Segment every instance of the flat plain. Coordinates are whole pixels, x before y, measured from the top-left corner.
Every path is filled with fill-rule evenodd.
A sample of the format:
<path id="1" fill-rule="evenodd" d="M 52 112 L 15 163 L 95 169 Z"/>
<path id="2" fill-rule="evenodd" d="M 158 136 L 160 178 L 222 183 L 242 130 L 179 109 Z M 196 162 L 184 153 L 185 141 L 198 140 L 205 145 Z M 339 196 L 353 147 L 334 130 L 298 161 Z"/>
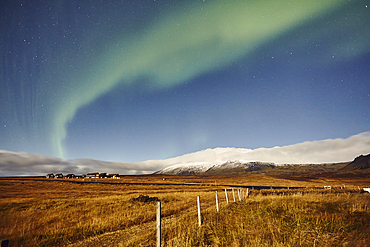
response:
<path id="1" fill-rule="evenodd" d="M 361 188 L 370 187 L 370 178 L 363 176 L 328 176 L 324 174 L 312 176 L 302 175 L 281 176 L 275 175 L 252 174 L 244 176 L 185 176 L 151 175 L 123 176 L 119 179 L 66 179 L 26 178 L 0 178 L 0 239 L 9 239 L 10 246 L 156 246 L 155 226 L 156 202 L 140 202 L 132 200 L 142 195 L 156 197 L 161 201 L 162 231 L 162 246 L 370 246 L 370 194 L 364 192 Z M 202 226 L 198 226 L 196 197 L 200 195 L 202 218 Z M 217 190 L 220 210 L 216 212 L 215 192 Z M 240 200 L 237 192 L 241 188 L 244 192 L 244 200 Z M 259 186 L 272 186 L 263 190 L 251 189 Z M 247 199 L 245 186 L 249 186 Z M 227 190 L 228 200 L 227 204 L 225 190 Z M 273 187 L 285 187 L 277 190 Z M 330 189 L 323 188 L 330 185 Z"/>

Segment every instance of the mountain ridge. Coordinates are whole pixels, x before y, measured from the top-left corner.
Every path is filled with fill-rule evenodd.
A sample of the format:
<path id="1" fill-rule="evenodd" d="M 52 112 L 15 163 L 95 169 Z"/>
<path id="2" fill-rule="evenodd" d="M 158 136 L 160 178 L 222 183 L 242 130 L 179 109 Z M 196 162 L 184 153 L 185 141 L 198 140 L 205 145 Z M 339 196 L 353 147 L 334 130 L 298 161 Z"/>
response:
<path id="1" fill-rule="evenodd" d="M 341 169 L 343 171 L 351 171 L 366 170 L 370 169 L 370 154 L 366 155 L 361 155 L 357 157 L 351 162 L 348 165 Z"/>
<path id="2" fill-rule="evenodd" d="M 270 162 L 262 162 L 256 161 L 248 162 L 244 162 L 237 160 L 229 160 L 221 164 L 216 164 L 212 163 L 208 164 L 197 164 L 199 165 L 193 164 L 189 165 L 185 164 L 179 165 L 175 165 L 167 167 L 152 174 L 173 175 L 241 175 L 245 174 L 249 172 L 257 171 L 261 171 L 268 168 L 274 169 L 278 165 Z"/>
<path id="3" fill-rule="evenodd" d="M 219 166 L 231 161 L 237 161 L 243 164 L 250 162 L 274 163 L 276 165 L 293 164 L 327 164 L 345 162 L 349 162 L 355 157 L 369 152 L 370 148 L 370 131 L 368 131 L 342 139 L 341 138 L 316 141 L 310 141 L 284 146 L 276 146 L 269 148 L 258 148 L 254 149 L 227 147 L 210 148 L 170 158 L 155 160 L 151 160 L 136 162 L 114 161 L 104 161 L 93 159 L 83 158 L 67 160 L 40 154 L 30 154 L 23 152 L 16 152 L 0 150 L 0 176 L 37 176 L 52 172 L 81 173 L 85 173 L 93 171 L 98 171 L 110 173 L 117 173 L 129 175 L 142 174 L 150 174 L 175 165 L 180 173 L 182 168 L 184 173 L 189 172 L 188 168 L 184 169 L 183 165 L 190 166 L 194 166 L 193 173 L 200 173 L 205 172 L 213 166 L 216 167 L 208 171 L 208 174 L 215 173 L 217 167 L 222 170 Z M 262 165 L 254 166 L 238 165 L 234 164 L 234 171 L 238 170 L 242 171 L 256 169 Z M 274 169 L 267 166 L 263 169 Z M 320 166 L 315 170 L 323 170 Z"/>

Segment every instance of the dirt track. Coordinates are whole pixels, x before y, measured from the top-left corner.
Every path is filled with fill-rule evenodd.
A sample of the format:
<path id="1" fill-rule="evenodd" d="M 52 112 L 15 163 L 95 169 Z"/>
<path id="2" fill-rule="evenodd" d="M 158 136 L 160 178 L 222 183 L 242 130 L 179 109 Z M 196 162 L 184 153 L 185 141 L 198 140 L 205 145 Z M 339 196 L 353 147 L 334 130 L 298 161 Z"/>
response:
<path id="1" fill-rule="evenodd" d="M 85 239 L 73 244 L 67 245 L 69 247 L 79 247 L 102 246 L 125 246 L 130 243 L 135 236 L 142 235 L 148 235 L 151 230 L 155 229 L 155 222 L 150 222 L 139 225 L 133 226 L 129 228 L 123 230 L 119 230 L 112 232 L 105 233 L 100 235 Z"/>

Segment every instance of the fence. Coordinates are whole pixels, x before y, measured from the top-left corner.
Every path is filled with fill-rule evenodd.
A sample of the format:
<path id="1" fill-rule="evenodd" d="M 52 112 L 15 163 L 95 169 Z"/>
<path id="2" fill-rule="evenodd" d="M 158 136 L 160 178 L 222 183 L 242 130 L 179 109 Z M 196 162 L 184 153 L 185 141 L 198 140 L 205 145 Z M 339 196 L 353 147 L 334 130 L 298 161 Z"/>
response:
<path id="1" fill-rule="evenodd" d="M 215 190 L 215 204 L 210 203 L 209 201 L 205 203 L 201 203 L 201 197 L 197 196 L 196 202 L 197 222 L 199 227 L 203 226 L 202 225 L 202 212 L 206 211 L 211 212 L 220 212 L 220 197 L 218 193 L 221 190 Z M 303 195 L 304 192 L 295 190 L 288 187 L 285 192 L 283 191 L 271 190 L 270 188 L 270 193 L 267 193 L 268 189 L 265 191 L 253 191 L 254 195 L 260 195 L 264 196 L 269 194 L 276 195 Z M 180 220 L 189 223 L 191 222 L 189 215 L 184 217 L 178 216 L 182 219 L 177 219 L 177 215 L 170 215 L 170 218 L 165 219 L 165 224 L 173 233 L 174 228 L 174 224 L 178 226 Z M 162 231 L 161 230 L 161 205 L 159 201 L 157 205 L 156 231 L 157 247 L 160 247 L 162 242 L 161 235 Z M 237 191 L 239 202 L 244 200 L 249 197 L 252 191 L 250 191 L 249 188 L 244 189 L 238 188 Z M 325 186 L 323 191 L 317 190 L 324 187 L 317 187 L 307 192 L 319 194 L 336 193 L 336 191 L 333 191 L 331 186 Z M 229 204 L 229 194 L 231 191 L 234 203 L 237 202 L 236 200 L 234 188 L 230 189 L 229 190 L 225 188 L 224 190 L 225 194 L 225 199 L 223 203 Z M 178 238 L 178 234 L 174 233 L 176 234 L 172 234 L 172 240 L 178 244 L 174 243 L 175 247 L 180 243 L 180 239 Z M 363 191 L 370 192 L 370 188 L 364 188 Z M 168 241 L 171 241 L 171 236 L 166 235 Z M 175 223 L 173 223 L 173 218 L 171 217 L 175 217 Z M 310 188 L 301 188 L 301 190 L 304 189 L 308 190 Z M 341 190 L 344 188 L 340 188 Z M 181 226 L 180 229 L 181 232 Z M 176 231 L 179 232 L 179 230 Z"/>
<path id="2" fill-rule="evenodd" d="M 162 242 L 162 235 L 161 237 L 162 231 L 161 206 L 161 202 L 157 202 L 156 213 L 156 243 L 157 247 L 160 247 Z M 217 213 L 220 209 L 220 204 L 218 192 L 216 189 L 215 194 L 215 205 L 210 205 L 209 203 L 205 203 L 204 211 L 209 210 L 214 207 L 215 207 Z M 200 196 L 197 196 L 197 212 L 198 224 L 200 228 L 202 224 L 201 203 Z M 244 190 L 240 188 L 237 190 L 239 197 L 239 201 L 241 201 L 249 197 L 249 189 Z M 229 204 L 229 200 L 228 191 L 225 187 L 224 192 L 225 190 L 225 200 L 226 204 Z M 171 214 L 169 219 L 167 218 L 165 222 L 170 224 L 170 228 L 173 229 L 172 219 L 172 215 Z M 234 189 L 231 189 L 233 195 L 234 201 L 236 203 Z"/>

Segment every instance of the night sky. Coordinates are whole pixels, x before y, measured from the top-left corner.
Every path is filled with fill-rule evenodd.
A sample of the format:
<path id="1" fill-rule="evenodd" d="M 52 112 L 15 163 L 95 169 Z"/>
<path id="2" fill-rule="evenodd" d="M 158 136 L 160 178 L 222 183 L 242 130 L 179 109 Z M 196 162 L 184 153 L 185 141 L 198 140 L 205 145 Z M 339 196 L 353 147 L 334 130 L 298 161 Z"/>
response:
<path id="1" fill-rule="evenodd" d="M 137 162 L 152 159 L 164 159 L 214 147 L 268 148 L 324 139 L 346 138 L 370 130 L 370 1 L 328 0 L 243 0 L 156 0 L 116 1 L 108 0 L 54 1 L 42 0 L 28 1 L 6 0 L 1 2 L 0 15 L 0 149 L 18 152 L 37 153 L 68 159 L 82 157 L 113 161 Z"/>

